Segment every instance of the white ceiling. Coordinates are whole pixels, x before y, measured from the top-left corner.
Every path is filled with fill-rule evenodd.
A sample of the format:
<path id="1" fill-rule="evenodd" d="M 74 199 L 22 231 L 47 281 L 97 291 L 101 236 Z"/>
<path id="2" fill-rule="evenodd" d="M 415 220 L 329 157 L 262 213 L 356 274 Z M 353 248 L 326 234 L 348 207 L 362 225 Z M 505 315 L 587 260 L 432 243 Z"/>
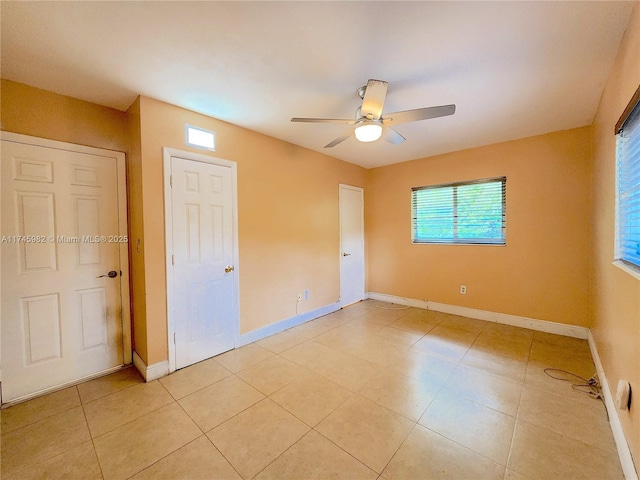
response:
<path id="1" fill-rule="evenodd" d="M 1 2 L 1 76 L 5 78 L 125 111 L 140 93 L 367 167 L 372 167 L 590 124 L 635 2 L 551 2 L 116 2 Z M 385 112 L 456 103 L 456 115 L 400 125 L 395 129 L 408 139 L 396 146 L 382 140 L 366 145 L 351 139 L 329 150 L 322 147 L 343 132 L 344 125 L 292 124 L 291 116 L 352 118 L 361 102 L 355 91 L 371 78 L 389 81 Z"/>

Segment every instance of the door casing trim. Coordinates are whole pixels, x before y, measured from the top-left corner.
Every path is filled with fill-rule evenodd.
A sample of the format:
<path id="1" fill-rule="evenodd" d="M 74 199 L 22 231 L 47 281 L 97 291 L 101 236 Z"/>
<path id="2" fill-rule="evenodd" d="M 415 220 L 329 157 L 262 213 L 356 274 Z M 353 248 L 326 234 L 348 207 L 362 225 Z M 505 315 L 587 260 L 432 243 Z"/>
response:
<path id="1" fill-rule="evenodd" d="M 173 251 L 173 219 L 171 189 L 171 158 L 176 157 L 186 160 L 212 164 L 231 168 L 232 180 L 232 236 L 234 273 L 233 298 L 234 348 L 239 344 L 240 332 L 239 275 L 238 228 L 237 197 L 237 163 L 235 162 L 203 154 L 195 153 L 172 148 L 164 147 L 163 152 L 165 229 L 165 248 L 167 315 L 167 321 L 169 369 L 169 373 L 176 371 L 176 356 L 174 338 L 175 331 L 173 265 L 172 259 Z"/>

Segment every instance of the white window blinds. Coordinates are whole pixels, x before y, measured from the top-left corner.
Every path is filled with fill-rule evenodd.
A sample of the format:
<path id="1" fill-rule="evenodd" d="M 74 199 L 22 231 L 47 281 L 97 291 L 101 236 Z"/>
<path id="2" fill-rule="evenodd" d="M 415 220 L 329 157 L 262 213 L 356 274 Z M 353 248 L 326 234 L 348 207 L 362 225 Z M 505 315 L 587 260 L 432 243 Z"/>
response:
<path id="1" fill-rule="evenodd" d="M 637 102 L 618 130 L 617 135 L 617 227 L 616 259 L 640 268 L 640 103 Z"/>
<path id="2" fill-rule="evenodd" d="M 412 188 L 412 239 L 414 243 L 488 244 L 505 244 L 506 177 L 496 178 Z"/>

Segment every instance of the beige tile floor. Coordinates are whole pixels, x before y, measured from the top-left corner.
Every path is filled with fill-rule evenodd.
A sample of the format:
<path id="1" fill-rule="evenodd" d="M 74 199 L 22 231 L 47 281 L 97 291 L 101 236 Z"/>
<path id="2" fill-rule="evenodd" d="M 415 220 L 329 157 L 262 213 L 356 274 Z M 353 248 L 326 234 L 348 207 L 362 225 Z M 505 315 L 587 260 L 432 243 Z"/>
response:
<path id="1" fill-rule="evenodd" d="M 1 475 L 4 480 L 34 478 L 103 479 L 296 479 L 332 478 L 359 479 L 623 479 L 603 404 L 573 390 L 570 384 L 549 378 L 543 368 L 562 368 L 588 378 L 596 371 L 586 341 L 418 309 L 378 309 L 369 301 L 351 307 L 179 371 L 161 380 L 145 383 L 132 367 L 1 411 Z"/>

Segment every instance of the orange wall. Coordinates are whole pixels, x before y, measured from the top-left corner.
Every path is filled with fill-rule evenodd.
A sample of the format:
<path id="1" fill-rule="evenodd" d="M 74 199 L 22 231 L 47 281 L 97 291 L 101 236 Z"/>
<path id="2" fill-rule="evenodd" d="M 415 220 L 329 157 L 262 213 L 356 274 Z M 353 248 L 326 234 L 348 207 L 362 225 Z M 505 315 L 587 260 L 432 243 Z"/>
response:
<path id="1" fill-rule="evenodd" d="M 147 357 L 138 352 L 148 365 L 167 359 L 167 333 L 164 222 L 163 162 L 162 146 L 203 153 L 207 151 L 186 147 L 184 137 L 185 123 L 216 131 L 216 151 L 213 156 L 238 162 L 238 195 L 240 302 L 240 326 L 242 334 L 296 315 L 296 293 L 310 289 L 310 300 L 301 304 L 301 311 L 311 310 L 336 302 L 339 297 L 339 246 L 338 189 L 339 182 L 364 187 L 365 172 L 363 168 L 190 111 L 141 96 L 140 107 L 142 177 L 145 283 L 146 307 Z"/>
<path id="2" fill-rule="evenodd" d="M 0 85 L 0 97 L 1 117 L 0 130 L 77 144 L 125 152 L 128 150 L 128 134 L 126 126 L 127 117 L 124 112 L 6 80 L 2 79 Z"/>
<path id="3" fill-rule="evenodd" d="M 594 123 L 594 144 L 593 209 L 592 222 L 594 226 L 594 324 L 592 330 L 609 384 L 614 392 L 619 378 L 631 381 L 633 392 L 640 392 L 640 281 L 613 265 L 615 221 L 615 146 L 614 126 L 640 83 L 640 3 L 636 3 L 629 25 L 621 43 L 617 57 L 607 82 Z M 628 441 L 637 466 L 640 461 L 640 397 L 636 394 L 630 411 L 618 411 Z"/>
<path id="4" fill-rule="evenodd" d="M 299 291 L 310 289 L 310 300 L 301 304 L 301 312 L 337 302 L 339 295 L 338 183 L 364 186 L 365 172 L 363 168 L 189 111 L 144 97 L 138 98 L 126 113 L 3 79 L 0 92 L 2 112 L 0 130 L 78 144 L 127 152 L 133 339 L 136 352 L 147 365 L 167 360 L 167 346 L 162 146 L 204 153 L 184 145 L 184 123 L 192 124 L 216 131 L 217 151 L 212 155 L 238 162 L 239 254 L 241 331 L 245 333 L 295 315 L 296 296 Z"/>
<path id="5" fill-rule="evenodd" d="M 590 225 L 590 183 L 591 175 L 590 128 L 586 127 L 466 150 L 374 169 L 368 171 L 365 206 L 368 278 L 369 291 L 589 327 Z M 507 176 L 506 246 L 411 244 L 411 187 L 499 176 Z M 467 285 L 467 295 L 460 295 L 461 284 Z"/>

